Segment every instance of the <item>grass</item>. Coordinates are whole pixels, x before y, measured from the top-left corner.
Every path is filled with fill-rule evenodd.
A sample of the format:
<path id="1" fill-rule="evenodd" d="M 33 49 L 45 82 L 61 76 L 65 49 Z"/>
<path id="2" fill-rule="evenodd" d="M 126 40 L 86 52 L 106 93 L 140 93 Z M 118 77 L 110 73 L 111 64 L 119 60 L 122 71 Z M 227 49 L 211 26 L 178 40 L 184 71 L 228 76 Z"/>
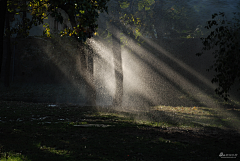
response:
<path id="1" fill-rule="evenodd" d="M 78 160 L 114 160 L 118 161 L 127 160 L 222 160 L 218 155 L 222 152 L 225 154 L 238 154 L 240 147 L 240 134 L 232 123 L 239 120 L 239 108 L 226 109 L 226 112 L 235 113 L 234 117 L 222 117 L 221 113 L 205 107 L 182 107 L 160 106 L 152 107 L 147 111 L 130 111 L 107 108 L 95 107 L 86 107 L 67 104 L 59 104 L 55 107 L 45 103 L 29 103 L 17 101 L 0 101 L 0 156 L 1 160 L 25 161 L 52 160 L 65 160 L 73 161 Z"/>

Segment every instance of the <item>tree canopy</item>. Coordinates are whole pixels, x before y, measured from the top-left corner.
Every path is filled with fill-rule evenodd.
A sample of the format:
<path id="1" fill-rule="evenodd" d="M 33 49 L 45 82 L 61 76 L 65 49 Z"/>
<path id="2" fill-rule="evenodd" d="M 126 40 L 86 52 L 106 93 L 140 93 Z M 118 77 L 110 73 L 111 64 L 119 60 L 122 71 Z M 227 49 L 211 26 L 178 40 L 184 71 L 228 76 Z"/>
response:
<path id="1" fill-rule="evenodd" d="M 11 33 L 21 33 L 26 32 L 25 36 L 29 35 L 29 31 L 34 25 L 36 26 L 44 23 L 44 19 L 45 19 L 50 15 L 55 18 L 55 20 L 61 23 L 63 22 L 63 18 L 59 10 L 60 9 L 64 10 L 68 14 L 70 22 L 71 22 L 72 28 L 66 28 L 61 32 L 61 36 L 66 35 L 70 36 L 74 36 L 80 41 L 84 41 L 88 38 L 92 37 L 95 31 L 98 26 L 96 23 L 99 13 L 106 11 L 106 13 L 108 9 L 106 5 L 109 0 L 33 0 L 29 1 L 23 0 L 24 1 L 14 0 L 7 0 L 7 10 L 9 14 L 14 15 L 21 15 L 19 16 L 23 17 L 22 22 L 17 25 L 17 27 L 12 27 Z M 50 30 L 48 24 L 43 24 L 46 29 L 45 33 L 50 37 Z M 28 18 L 25 14 L 27 13 L 31 13 L 31 18 Z M 13 21 L 14 17 L 13 15 Z"/>
<path id="2" fill-rule="evenodd" d="M 131 35 L 136 38 L 143 36 L 155 38 L 171 37 L 172 38 L 188 38 L 199 37 L 203 34 L 200 28 L 198 20 L 194 17 L 197 17 L 197 12 L 192 7 L 188 7 L 187 1 L 180 2 L 175 0 L 168 1 L 164 0 L 126 0 L 114 1 L 114 0 L 109 3 L 109 13 L 113 16 L 110 16 L 108 20 L 110 23 L 116 20 L 116 15 L 118 15 L 119 22 L 117 26 L 126 34 Z M 126 41 L 123 37 L 121 42 Z"/>

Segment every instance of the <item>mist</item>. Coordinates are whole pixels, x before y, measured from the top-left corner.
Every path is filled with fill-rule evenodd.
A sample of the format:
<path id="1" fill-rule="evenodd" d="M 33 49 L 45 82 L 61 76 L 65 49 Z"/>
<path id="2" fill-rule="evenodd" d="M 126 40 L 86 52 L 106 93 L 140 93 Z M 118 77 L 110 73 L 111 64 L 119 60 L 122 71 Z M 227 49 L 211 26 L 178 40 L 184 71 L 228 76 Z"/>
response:
<path id="1" fill-rule="evenodd" d="M 26 43 L 20 42 L 16 51 L 20 53 L 15 58 L 21 61 L 16 62 L 16 73 L 14 79 L 15 82 L 27 82 L 25 89 L 32 84 L 39 82 L 47 84 L 58 82 L 56 91 L 54 86 L 49 90 L 47 85 L 46 90 L 47 91 L 52 91 L 53 95 L 46 92 L 47 95 L 43 97 L 36 94 L 36 98 L 30 100 L 36 102 L 69 103 L 81 105 L 90 105 L 87 101 L 87 93 L 89 86 L 96 91 L 96 106 L 113 106 L 114 99 L 117 92 L 116 77 L 116 73 L 121 71 L 115 68 L 116 63 L 121 63 L 123 80 L 123 89 L 121 106 L 116 109 L 127 110 L 149 110 L 149 107 L 158 106 L 189 107 L 213 107 L 220 108 L 223 101 L 217 102 L 219 98 L 214 91 L 218 84 L 212 84 L 211 80 L 216 73 L 213 71 L 208 72 L 206 71 L 213 63 L 214 59 L 210 51 L 202 56 L 197 58 L 196 53 L 201 51 L 203 46 L 201 42 L 200 38 L 206 36 L 210 31 L 204 28 L 206 21 L 211 20 L 214 13 L 225 12 L 226 17 L 229 21 L 233 16 L 232 12 L 239 12 L 240 1 L 232 0 L 159 0 L 124 1 L 126 0 L 118 1 L 112 0 L 107 3 L 108 9 L 108 13 L 100 13 L 98 20 L 98 29 L 94 36 L 86 41 L 93 51 L 93 79 L 90 85 L 84 75 L 81 62 L 81 53 L 83 49 L 79 49 L 76 40 L 69 38 L 60 40 L 56 38 L 50 39 L 40 37 L 36 37 Z M 120 40 L 121 50 L 121 61 L 114 59 L 114 51 L 113 38 Z M 235 101 L 239 100 L 239 96 L 235 90 L 236 84 L 230 94 L 231 101 Z M 35 35 L 36 29 L 32 29 L 30 35 Z M 64 13 L 64 22 L 67 22 L 68 18 Z M 52 30 L 56 25 L 50 24 Z M 115 37 L 116 32 L 120 37 Z M 70 26 L 69 22 L 64 25 Z M 88 52 L 88 48 L 83 50 Z M 28 58 L 31 62 L 26 61 Z M 38 25 L 37 29 L 41 29 Z"/>
<path id="2" fill-rule="evenodd" d="M 189 39 L 174 39 L 173 34 L 171 36 L 171 31 L 181 31 L 184 22 L 178 20 L 174 21 L 169 19 L 171 23 L 167 22 L 167 18 L 161 17 L 157 15 L 153 15 L 153 19 L 147 20 L 150 24 L 147 26 L 155 25 L 146 35 L 146 30 L 142 32 L 144 44 L 139 45 L 137 40 L 122 32 L 123 28 L 118 28 L 122 35 L 122 40 L 127 40 L 122 47 L 122 60 L 124 83 L 123 106 L 128 107 L 137 106 L 165 105 L 180 106 L 194 106 L 194 104 L 205 106 L 213 100 L 205 98 L 210 94 L 214 96 L 215 85 L 211 83 L 211 79 L 214 73 L 205 71 L 213 62 L 213 58 L 211 54 L 207 54 L 202 57 L 196 57 L 196 53 L 201 51 L 202 45 L 199 38 L 204 35 L 194 35 Z M 155 6 L 152 10 L 160 9 L 165 10 L 177 8 L 186 8 L 189 20 L 188 24 L 193 26 L 184 26 L 190 31 L 185 34 L 190 34 L 200 27 L 203 31 L 206 24 L 206 21 L 211 20 L 213 13 L 225 12 L 228 19 L 232 19 L 233 13 L 239 10 L 239 1 L 229 0 L 231 1 L 218 0 L 212 1 L 204 0 L 200 1 L 194 0 L 187 1 L 158 1 L 152 2 Z M 114 69 L 112 52 L 112 48 L 109 44 L 107 38 L 103 36 L 100 41 L 99 35 L 98 39 L 92 39 L 92 46 L 95 50 L 97 56 L 95 60 L 95 83 L 97 91 L 97 101 L 99 105 L 111 105 L 112 100 L 115 88 L 114 81 Z M 109 22 L 114 16 L 117 2 L 111 0 L 108 4 L 109 8 L 109 15 L 105 14 L 101 14 L 99 18 L 99 33 L 108 33 L 111 24 Z M 130 13 L 130 9 L 121 9 L 122 15 Z M 134 25 L 127 24 L 126 28 L 134 30 Z M 132 11 L 140 9 L 133 5 Z M 168 24 L 169 29 L 167 30 L 165 24 Z M 164 18 L 164 23 L 160 22 Z M 127 1 L 129 4 L 131 1 Z"/>

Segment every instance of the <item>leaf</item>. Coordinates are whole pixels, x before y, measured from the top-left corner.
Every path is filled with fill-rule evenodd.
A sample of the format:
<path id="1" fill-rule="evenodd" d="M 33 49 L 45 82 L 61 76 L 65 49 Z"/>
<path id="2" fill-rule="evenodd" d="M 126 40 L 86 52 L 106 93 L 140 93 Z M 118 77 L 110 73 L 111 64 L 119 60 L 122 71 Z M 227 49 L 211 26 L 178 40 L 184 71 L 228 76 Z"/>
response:
<path id="1" fill-rule="evenodd" d="M 213 19 L 217 16 L 219 15 L 216 13 L 212 15 L 212 19 Z"/>

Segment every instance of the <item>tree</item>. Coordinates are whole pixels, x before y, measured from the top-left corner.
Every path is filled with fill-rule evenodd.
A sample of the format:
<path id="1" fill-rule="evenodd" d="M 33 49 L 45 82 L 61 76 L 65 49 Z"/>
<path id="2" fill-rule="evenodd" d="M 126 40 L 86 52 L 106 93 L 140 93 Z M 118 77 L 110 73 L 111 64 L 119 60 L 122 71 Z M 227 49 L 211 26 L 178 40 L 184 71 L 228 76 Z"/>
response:
<path id="1" fill-rule="evenodd" d="M 44 23 L 44 19 L 50 15 L 55 18 L 55 20 L 61 23 L 63 22 L 63 18 L 59 9 L 64 10 L 68 14 L 71 24 L 71 28 L 65 28 L 64 31 L 61 31 L 61 36 L 67 35 L 75 37 L 79 41 L 79 45 L 82 46 L 86 43 L 87 38 L 91 38 L 98 26 L 96 23 L 99 13 L 106 11 L 107 13 L 107 8 L 106 3 L 110 0 L 83 0 L 39 0 L 24 1 L 12 0 L 8 0 L 7 3 L 7 8 L 8 14 L 13 15 L 23 15 L 22 23 L 18 25 L 18 28 L 10 28 L 5 32 L 9 31 L 9 39 L 11 36 L 11 34 L 16 33 L 20 35 L 28 36 L 29 31 L 33 25 L 39 25 Z M 93 62 L 91 62 L 92 55 L 87 59 L 87 55 L 82 55 L 81 63 L 84 68 L 83 76 L 87 83 L 92 92 L 94 92 L 93 79 Z M 9 87 L 10 60 L 6 64 L 5 85 Z M 51 33 L 48 24 L 45 24 L 46 29 L 45 32 L 47 36 L 51 37 Z M 8 56 L 11 60 L 11 41 L 8 45 L 10 50 L 8 52 Z M 26 13 L 31 13 L 32 18 L 30 19 L 26 17 Z M 94 93 L 90 93 L 91 96 L 95 95 Z M 88 65 L 86 60 L 89 60 L 90 60 Z M 25 32 L 27 34 L 21 34 Z M 81 53 L 85 54 L 84 52 Z M 4 29 L 4 23 L 3 26 Z"/>
<path id="2" fill-rule="evenodd" d="M 216 94 L 223 97 L 227 101 L 229 97 L 229 92 L 236 81 L 240 83 L 240 18 L 239 20 L 240 13 L 234 13 L 234 17 L 231 21 L 226 19 L 225 13 L 220 13 L 218 14 L 216 13 L 212 15 L 212 20 L 207 21 L 206 29 L 213 29 L 207 37 L 201 39 L 204 46 L 202 50 L 204 51 L 211 50 L 215 50 L 211 53 L 214 55 L 215 61 L 213 65 L 207 71 L 215 69 L 216 74 L 212 80 L 212 83 L 217 83 L 220 85 L 215 90 Z M 199 56 L 203 54 L 202 52 L 196 54 Z"/>
<path id="3" fill-rule="evenodd" d="M 123 77 L 122 60 L 121 47 L 120 32 L 120 28 L 117 27 L 119 23 L 119 19 L 117 16 L 117 19 L 113 22 L 111 30 L 112 34 L 112 43 L 113 47 L 112 47 L 114 63 L 115 82 L 116 86 L 115 97 L 114 95 L 113 104 L 115 106 L 120 106 L 122 105 L 123 89 Z"/>
<path id="4" fill-rule="evenodd" d="M 0 34 L 1 40 L 0 44 L 1 43 L 0 60 L 0 76 L 1 78 L 1 73 L 3 54 L 3 42 L 4 30 L 5 18 L 7 7 L 7 0 L 1 0 L 0 5 L 1 3 L 1 16 L 2 14 L 0 24 L 2 24 L 0 27 L 1 27 Z"/>
<path id="5" fill-rule="evenodd" d="M 58 8 L 60 8 L 66 12 L 68 14 L 70 22 L 72 26 L 72 28 L 67 28 L 63 31 L 61 32 L 61 36 L 66 35 L 73 36 L 80 42 L 80 46 L 82 46 L 84 42 L 85 42 L 87 38 L 92 38 L 93 34 L 98 26 L 96 23 L 98 16 L 98 11 L 102 12 L 105 11 L 107 12 L 107 8 L 106 4 L 109 0 L 100 0 L 94 1 L 90 0 L 82 1 L 67 1 L 61 0 L 63 1 L 55 0 L 49 0 L 50 4 L 49 11 L 51 11 L 51 16 L 55 17 L 58 22 L 62 23 L 63 19 L 60 12 L 59 12 Z M 91 48 L 89 44 L 86 44 L 86 45 L 88 49 L 88 54 L 84 52 L 82 52 L 81 59 L 81 64 L 83 72 L 82 75 L 85 80 L 87 89 L 87 99 L 88 97 L 87 103 L 93 105 L 95 105 L 96 92 L 94 85 L 93 70 L 93 53 Z"/>
<path id="6" fill-rule="evenodd" d="M 120 14 L 120 6 L 118 1 L 111 1 L 110 6 L 109 14 L 106 20 L 107 20 L 109 28 L 109 36 L 111 38 L 112 46 L 113 60 L 114 66 L 115 84 L 116 88 L 115 93 L 113 97 L 113 101 L 112 105 L 116 107 L 116 106 L 120 106 L 122 105 L 123 89 L 123 73 L 122 64 L 121 45 L 121 32 Z"/>
<path id="7" fill-rule="evenodd" d="M 34 14 L 34 13 L 30 11 L 38 10 L 35 8 L 28 8 L 29 5 L 30 7 L 31 2 L 25 3 L 27 1 L 10 0 L 6 1 L 4 0 L 2 1 L 3 7 L 3 15 L 6 13 L 6 18 L 5 16 L 4 16 L 2 26 L 1 24 L 2 31 L 1 29 L 2 40 L 3 40 L 5 23 L 7 24 L 6 25 L 5 33 L 6 37 L 7 52 L 7 56 L 5 66 L 5 74 L 4 85 L 9 88 L 10 82 L 9 83 L 10 79 L 9 80 L 10 75 L 11 55 L 12 57 L 11 46 L 11 38 L 12 34 L 16 34 L 20 35 L 27 36 L 28 32 L 31 28 L 34 24 L 35 25 L 39 24 L 43 22 L 44 17 L 39 17 L 38 14 Z M 14 16 L 20 14 L 24 15 L 23 16 L 22 23 L 17 26 L 19 27 L 16 27 L 10 26 L 10 22 L 14 20 Z M 32 13 L 32 18 L 31 20 L 27 18 L 26 17 L 26 12 L 28 12 Z M 3 51 L 2 50 L 0 57 L 0 66 L 2 66 Z M 5 17 L 7 22 L 4 22 L 5 20 L 4 21 Z"/>

